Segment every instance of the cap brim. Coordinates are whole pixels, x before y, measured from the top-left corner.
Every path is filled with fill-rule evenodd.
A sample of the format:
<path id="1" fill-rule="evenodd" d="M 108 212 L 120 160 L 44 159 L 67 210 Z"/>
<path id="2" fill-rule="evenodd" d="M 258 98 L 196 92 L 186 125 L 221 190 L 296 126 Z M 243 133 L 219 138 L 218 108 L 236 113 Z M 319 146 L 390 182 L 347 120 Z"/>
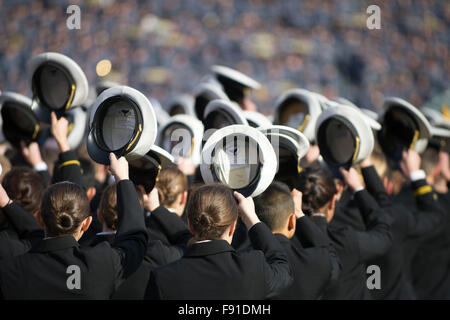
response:
<path id="1" fill-rule="evenodd" d="M 88 135 L 86 143 L 86 145 L 88 153 L 92 160 L 93 160 L 97 163 L 105 165 L 109 165 L 110 163 L 109 157 L 109 153 L 99 148 L 95 142 L 94 137 L 92 130 L 91 130 Z"/>
<path id="2" fill-rule="evenodd" d="M 263 114 L 255 111 L 244 111 L 246 110 L 242 111 L 242 112 L 247 121 L 249 125 L 256 128 L 263 127 L 271 126 L 272 122 Z"/>
<path id="3" fill-rule="evenodd" d="M 258 130 L 249 126 L 241 125 L 232 125 L 218 130 L 207 140 L 202 152 L 202 162 L 200 166 L 201 174 L 203 179 L 206 183 L 217 182 L 214 178 L 210 165 L 212 164 L 213 156 L 212 156 L 217 144 L 222 141 L 226 137 L 232 135 L 242 135 L 247 136 L 257 143 L 261 152 L 261 163 L 260 178 L 256 185 L 251 190 L 247 188 L 239 189 L 245 197 L 250 196 L 254 197 L 262 193 L 270 184 L 275 176 L 277 167 L 277 161 L 275 152 L 270 142 L 264 134 Z"/>

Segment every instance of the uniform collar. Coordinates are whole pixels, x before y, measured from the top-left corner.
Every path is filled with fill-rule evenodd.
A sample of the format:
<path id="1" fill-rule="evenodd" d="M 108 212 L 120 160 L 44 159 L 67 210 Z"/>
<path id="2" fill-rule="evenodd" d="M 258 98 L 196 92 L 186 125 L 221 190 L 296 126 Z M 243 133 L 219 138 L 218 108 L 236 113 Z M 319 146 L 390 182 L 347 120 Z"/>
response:
<path id="1" fill-rule="evenodd" d="M 62 237 L 58 237 L 46 239 L 44 241 L 44 239 L 37 243 L 30 251 L 31 252 L 47 252 L 65 249 L 73 247 L 79 247 L 79 243 L 77 242 L 73 236 L 64 236 Z"/>
<path id="2" fill-rule="evenodd" d="M 213 240 L 213 241 L 194 243 L 188 246 L 185 256 L 191 257 L 211 255 L 226 252 L 234 252 L 235 250 L 227 241 L 223 240 Z"/>

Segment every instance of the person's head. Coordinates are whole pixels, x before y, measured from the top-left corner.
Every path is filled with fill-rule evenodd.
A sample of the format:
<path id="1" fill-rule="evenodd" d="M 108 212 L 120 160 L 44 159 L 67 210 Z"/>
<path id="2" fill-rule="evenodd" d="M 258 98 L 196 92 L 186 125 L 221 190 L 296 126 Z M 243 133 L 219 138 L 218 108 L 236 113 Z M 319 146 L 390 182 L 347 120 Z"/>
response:
<path id="1" fill-rule="evenodd" d="M 427 182 L 432 185 L 434 184 L 435 180 L 437 180 L 439 176 L 440 172 L 438 165 L 439 157 L 439 151 L 436 149 L 432 147 L 427 147 L 427 148 L 421 156 L 421 167 L 424 171 L 427 177 Z"/>
<path id="2" fill-rule="evenodd" d="M 91 160 L 85 159 L 87 158 L 79 158 L 81 168 L 83 175 L 82 174 L 83 182 L 83 187 L 85 188 L 87 196 L 90 202 L 93 199 L 96 193 L 96 189 L 95 186 L 96 182 L 95 177 L 95 169 L 94 165 Z"/>
<path id="3" fill-rule="evenodd" d="M 15 167 L 6 174 L 2 183 L 9 197 L 18 203 L 27 211 L 36 217 L 39 210 L 43 194 L 44 184 L 42 177 L 36 172 L 33 169 L 25 167 Z"/>
<path id="4" fill-rule="evenodd" d="M 273 233 L 280 233 L 285 235 L 287 237 L 291 239 L 295 232 L 296 222 L 294 203 L 289 187 L 283 183 L 274 181 L 261 195 L 254 198 L 255 208 L 257 214 L 261 221 L 265 223 L 271 229 Z"/>
<path id="5" fill-rule="evenodd" d="M 11 163 L 8 158 L 2 155 L 0 155 L 0 163 L 2 170 L 1 169 L 0 179 L 0 183 L 2 182 L 4 177 L 11 169 L 12 168 Z"/>
<path id="6" fill-rule="evenodd" d="M 86 230 L 89 228 L 91 221 L 89 201 L 83 188 L 73 183 L 67 182 L 60 182 L 51 186 L 45 191 L 38 216 L 38 221 L 44 226 L 46 235 L 48 237 L 72 236 L 78 241 Z"/>
<path id="7" fill-rule="evenodd" d="M 333 176 L 330 171 L 324 168 L 307 168 L 300 173 L 299 182 L 299 191 L 303 192 L 302 203 L 302 208 L 305 214 L 310 215 L 314 213 L 320 213 L 325 214 L 328 222 L 333 218 L 338 191 Z"/>
<path id="8" fill-rule="evenodd" d="M 110 232 L 117 231 L 118 218 L 117 203 L 117 184 L 112 184 L 107 186 L 103 192 L 100 201 L 99 207 L 97 213 L 97 217 L 103 227 L 103 232 Z M 141 190 L 136 190 L 138 198 L 142 211 L 144 206 L 143 201 L 143 196 Z"/>
<path id="9" fill-rule="evenodd" d="M 187 178 L 180 169 L 174 166 L 164 169 L 159 173 L 158 178 L 156 185 L 159 194 L 160 204 L 166 208 L 173 209 L 177 215 L 181 216 L 184 210 L 187 198 L 187 190 L 188 186 L 187 182 Z"/>
<path id="10" fill-rule="evenodd" d="M 421 156 L 421 169 L 425 171 L 427 183 L 433 187 L 435 191 L 446 194 L 448 192 L 447 181 L 442 175 L 441 172 L 442 169 L 439 160 L 440 151 L 436 148 L 432 147 L 428 147 L 425 151 Z"/>
<path id="11" fill-rule="evenodd" d="M 199 187 L 191 192 L 186 205 L 186 211 L 189 228 L 194 236 L 194 240 L 198 241 L 205 240 L 215 240 L 222 239 L 231 243 L 235 229 L 239 211 L 237 202 L 234 197 L 232 189 L 222 184 L 208 184 Z"/>

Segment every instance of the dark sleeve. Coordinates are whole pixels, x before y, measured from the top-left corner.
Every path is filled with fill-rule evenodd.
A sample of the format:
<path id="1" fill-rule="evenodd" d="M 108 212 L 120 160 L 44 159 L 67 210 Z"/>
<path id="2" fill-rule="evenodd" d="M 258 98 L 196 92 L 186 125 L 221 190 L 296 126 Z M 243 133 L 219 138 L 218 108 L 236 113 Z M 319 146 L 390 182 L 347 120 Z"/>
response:
<path id="1" fill-rule="evenodd" d="M 57 162 L 55 164 L 54 174 L 52 179 L 52 183 L 55 183 L 64 181 L 68 181 L 76 184 L 83 187 L 82 173 L 80 163 L 76 154 L 75 150 L 68 150 L 70 151 L 63 152 L 59 154 Z"/>
<path id="2" fill-rule="evenodd" d="M 266 298 L 271 298 L 278 295 L 293 282 L 292 271 L 285 253 L 281 245 L 267 226 L 263 223 L 259 222 L 252 227 L 249 231 L 249 237 L 254 249 L 263 251 L 265 258 L 264 269 L 264 273 L 266 292 Z"/>
<path id="3" fill-rule="evenodd" d="M 27 246 L 31 246 L 33 245 L 44 237 L 44 230 L 38 223 L 34 217 L 17 203 L 13 202 L 2 209 L 8 220 L 13 227 L 20 239 L 27 242 Z"/>
<path id="4" fill-rule="evenodd" d="M 149 282 L 148 282 L 144 298 L 146 300 L 162 300 L 163 298 L 158 286 L 157 283 L 153 270 L 150 274 Z"/>
<path id="5" fill-rule="evenodd" d="M 148 261 L 153 268 L 165 265 L 180 259 L 183 256 L 187 246 L 185 244 L 169 246 L 166 245 L 159 240 L 151 240 L 148 245 L 146 256 L 146 261 Z"/>
<path id="6" fill-rule="evenodd" d="M 122 180 L 117 185 L 117 198 L 118 226 L 113 245 L 114 250 L 116 257 L 114 267 L 116 271 L 116 283 L 117 287 L 121 283 L 122 279 L 126 279 L 131 274 L 136 271 L 141 264 L 147 249 L 148 234 L 145 226 L 144 217 L 138 199 L 137 193 L 133 183 L 129 180 Z M 118 254 L 119 259 L 116 258 Z"/>
<path id="7" fill-rule="evenodd" d="M 327 235 L 323 232 L 320 229 L 313 221 L 306 216 L 304 216 L 296 220 L 296 228 L 295 235 L 303 247 L 304 248 L 314 247 L 319 246 L 324 246 L 328 245 L 330 241 Z"/>
<path id="8" fill-rule="evenodd" d="M 387 192 L 381 179 L 373 166 L 368 166 L 370 167 L 362 168 L 362 173 L 366 186 L 366 188 L 370 194 L 374 197 L 379 206 L 382 208 L 391 207 L 391 200 Z"/>
<path id="9" fill-rule="evenodd" d="M 305 254 L 309 252 L 309 250 L 315 249 L 320 247 L 327 249 L 328 254 L 330 263 L 330 272 L 329 285 L 334 284 L 338 279 L 342 268 L 341 263 L 336 250 L 332 242 L 327 233 L 323 232 L 309 217 L 305 216 L 297 219 L 296 230 L 295 235 L 303 246 Z"/>
<path id="10" fill-rule="evenodd" d="M 369 194 L 367 190 L 361 190 L 355 194 L 355 198 L 366 225 L 366 232 L 354 231 L 355 239 L 358 249 L 358 257 L 360 262 L 364 262 L 382 255 L 390 249 L 392 242 L 392 238 L 390 229 L 393 219 L 382 209 L 378 205 L 374 198 Z"/>
<path id="11" fill-rule="evenodd" d="M 171 212 L 162 206 L 160 206 L 150 213 L 154 218 L 160 225 L 164 233 L 167 237 L 170 243 L 174 245 L 179 244 L 186 244 L 192 236 L 187 226 L 181 218 L 174 213 Z"/>
<path id="12" fill-rule="evenodd" d="M 41 177 L 43 181 L 44 187 L 46 187 L 50 184 L 51 180 L 51 178 L 50 174 L 48 170 L 38 170 L 40 171 L 36 171 Z"/>
<path id="13" fill-rule="evenodd" d="M 411 207 L 405 208 L 410 213 L 408 219 L 408 237 L 425 237 L 431 234 L 436 234 L 445 224 L 445 212 L 442 208 L 438 200 L 437 194 L 434 191 L 431 186 L 428 185 L 425 179 L 422 179 L 412 182 L 412 187 L 416 201 L 416 208 Z"/>

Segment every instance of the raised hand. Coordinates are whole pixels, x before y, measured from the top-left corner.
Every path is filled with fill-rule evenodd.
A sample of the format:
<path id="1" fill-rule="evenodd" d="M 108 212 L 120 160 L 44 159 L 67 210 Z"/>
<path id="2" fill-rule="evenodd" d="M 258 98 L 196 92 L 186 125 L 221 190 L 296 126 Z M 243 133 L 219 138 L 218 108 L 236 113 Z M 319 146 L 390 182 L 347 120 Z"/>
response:
<path id="1" fill-rule="evenodd" d="M 22 154 L 28 163 L 33 167 L 43 162 L 39 146 L 37 142 L 32 142 L 27 146 L 24 141 L 21 141 L 21 148 Z"/>
<path id="2" fill-rule="evenodd" d="M 254 225 L 260 221 L 257 215 L 256 215 L 254 203 L 252 198 L 250 197 L 245 197 L 241 194 L 235 191 L 234 194 L 235 198 L 237 199 L 240 211 L 240 217 L 248 229 L 249 229 Z"/>
<path id="3" fill-rule="evenodd" d="M 69 124 L 67 119 L 63 117 L 59 118 L 58 120 L 56 115 L 53 111 L 51 114 L 51 131 L 59 147 L 61 152 L 65 152 L 70 150 L 70 145 L 69 147 L 67 136 Z"/>
<path id="4" fill-rule="evenodd" d="M 357 172 L 353 167 L 348 170 L 348 171 L 341 167 L 340 170 L 344 180 L 351 190 L 355 191 L 364 187 L 359 176 Z"/>
<path id="5" fill-rule="evenodd" d="M 302 210 L 302 192 L 301 192 L 294 188 L 291 192 L 291 194 L 293 198 L 295 211 L 295 215 L 297 219 L 303 216 L 304 216 L 304 214 Z"/>
<path id="6" fill-rule="evenodd" d="M 118 160 L 114 154 L 115 153 L 110 153 L 109 157 L 110 159 L 110 168 L 111 172 L 114 176 L 115 177 L 117 182 L 121 180 L 125 180 L 129 179 L 129 169 L 127 160 L 124 157 L 120 157 Z"/>
<path id="7" fill-rule="evenodd" d="M 415 151 L 410 149 L 408 150 L 404 150 L 402 154 L 402 159 L 400 163 L 400 167 L 404 175 L 409 178 L 411 173 L 415 171 L 420 170 L 421 160 L 420 155 Z"/>

